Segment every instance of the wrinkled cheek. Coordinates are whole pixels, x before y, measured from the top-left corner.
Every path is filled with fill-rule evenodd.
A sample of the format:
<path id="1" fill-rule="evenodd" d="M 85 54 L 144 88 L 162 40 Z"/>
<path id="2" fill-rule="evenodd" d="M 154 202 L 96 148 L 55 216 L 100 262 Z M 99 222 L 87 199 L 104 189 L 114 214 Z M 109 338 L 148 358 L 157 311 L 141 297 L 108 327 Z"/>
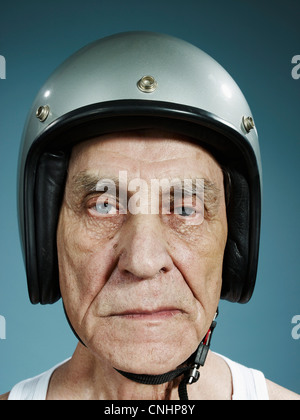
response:
<path id="1" fill-rule="evenodd" d="M 87 310 L 91 303 L 97 295 L 102 286 L 101 281 L 103 276 L 100 265 L 95 265 L 95 261 L 101 261 L 94 251 L 88 251 L 83 240 L 77 242 L 75 234 L 66 237 L 65 235 L 58 235 L 58 239 L 57 243 L 58 249 L 59 271 L 60 288 L 65 307 L 72 324 L 81 324 Z"/>
<path id="2" fill-rule="evenodd" d="M 222 282 L 223 252 L 222 247 L 211 246 L 204 249 L 203 243 L 194 248 L 187 246 L 177 250 L 176 256 L 178 255 L 176 263 L 179 269 L 184 276 L 185 280 L 198 303 L 198 313 L 208 319 L 212 317 L 219 301 L 221 292 Z M 196 248 L 198 252 L 194 252 Z"/>
<path id="3" fill-rule="evenodd" d="M 221 291 L 222 285 L 222 278 L 223 256 L 221 255 L 215 255 L 214 257 L 209 259 L 209 261 L 206 266 L 205 270 L 204 279 L 204 286 L 206 298 L 206 306 L 214 308 L 218 302 L 220 298 Z"/>
<path id="4" fill-rule="evenodd" d="M 87 291 L 83 282 L 79 280 L 85 278 L 85 271 L 77 259 L 76 263 L 79 265 L 75 265 L 73 260 L 65 253 L 59 253 L 59 267 L 60 287 L 63 300 L 66 309 L 71 322 L 75 319 L 77 323 L 82 319 L 87 303 L 89 299 L 87 295 Z"/>

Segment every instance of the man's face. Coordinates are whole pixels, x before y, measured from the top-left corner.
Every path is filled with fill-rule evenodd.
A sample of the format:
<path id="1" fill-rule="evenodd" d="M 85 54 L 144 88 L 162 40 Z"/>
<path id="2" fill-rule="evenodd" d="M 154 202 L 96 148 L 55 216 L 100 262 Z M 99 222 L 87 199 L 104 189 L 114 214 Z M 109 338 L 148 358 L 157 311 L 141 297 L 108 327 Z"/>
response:
<path id="1" fill-rule="evenodd" d="M 57 236 L 61 291 L 68 316 L 76 331 L 91 352 L 109 366 L 134 373 L 160 374 L 176 368 L 194 352 L 209 328 L 219 301 L 221 289 L 223 256 L 227 238 L 227 226 L 222 169 L 210 154 L 198 146 L 173 135 L 155 132 L 137 133 L 106 135 L 80 144 L 74 148 L 71 156 L 64 198 L 61 210 Z M 152 180 L 173 179 L 204 179 L 204 212 L 196 209 L 196 202 L 193 192 L 179 198 L 175 194 L 169 199 L 170 211 L 164 212 L 165 196 L 161 193 L 158 197 L 159 204 L 157 213 L 152 211 L 154 196 L 150 194 Z M 142 179 L 149 187 L 148 193 L 143 188 L 143 194 L 152 198 L 143 202 L 143 211 L 136 212 L 125 211 L 124 197 L 129 200 L 135 192 L 127 190 L 131 180 Z M 98 188 L 104 178 L 114 180 L 117 192 L 116 197 L 105 195 Z M 117 184 L 120 174 L 127 177 Z"/>

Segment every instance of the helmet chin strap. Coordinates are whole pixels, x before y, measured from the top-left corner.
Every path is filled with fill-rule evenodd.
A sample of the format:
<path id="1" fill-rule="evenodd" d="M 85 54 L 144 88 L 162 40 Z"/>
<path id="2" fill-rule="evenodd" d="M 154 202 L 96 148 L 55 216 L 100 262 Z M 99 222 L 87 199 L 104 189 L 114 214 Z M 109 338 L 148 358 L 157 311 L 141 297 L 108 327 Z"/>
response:
<path id="1" fill-rule="evenodd" d="M 214 319 L 207 333 L 195 352 L 184 364 L 185 366 L 179 368 L 161 375 L 155 375 L 137 374 L 126 372 L 116 369 L 115 370 L 128 379 L 141 384 L 148 385 L 160 385 L 172 381 L 179 376 L 184 375 L 179 385 L 178 391 L 180 400 L 188 400 L 187 385 L 190 385 L 198 381 L 200 377 L 199 368 L 204 366 L 210 347 L 213 332 L 217 324 L 216 319 L 219 313 L 218 308 L 214 318 Z M 71 323 L 67 314 L 64 304 L 63 305 L 64 311 L 69 324 L 74 334 L 83 346 L 87 348 L 86 344 L 81 339 L 76 332 Z"/>
<path id="2" fill-rule="evenodd" d="M 218 315 L 218 309 L 217 312 L 209 330 L 193 355 L 188 360 L 185 364 L 188 366 L 181 367 L 175 370 L 160 375 L 156 375 L 134 374 L 116 369 L 119 373 L 128 379 L 141 384 L 150 385 L 158 385 L 169 382 L 184 374 L 183 378 L 179 385 L 178 391 L 180 400 L 188 400 L 187 385 L 192 384 L 198 381 L 200 377 L 199 368 L 204 366 L 207 357 L 211 342 L 212 334 L 217 324 L 215 320 Z"/>

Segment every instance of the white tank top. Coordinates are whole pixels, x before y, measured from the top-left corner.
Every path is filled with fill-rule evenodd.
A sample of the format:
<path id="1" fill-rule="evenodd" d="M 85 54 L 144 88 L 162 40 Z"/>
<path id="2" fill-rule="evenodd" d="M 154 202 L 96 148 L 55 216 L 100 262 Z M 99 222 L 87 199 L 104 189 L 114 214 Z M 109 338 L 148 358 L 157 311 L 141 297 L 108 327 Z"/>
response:
<path id="1" fill-rule="evenodd" d="M 225 360 L 229 367 L 231 372 L 233 385 L 233 393 L 232 400 L 269 400 L 269 395 L 265 378 L 262 372 L 252 369 L 247 368 L 219 354 L 217 354 Z M 14 386 L 9 395 L 9 400 L 46 400 L 49 383 L 52 375 L 55 370 L 66 361 L 65 361 L 38 376 L 21 382 Z"/>

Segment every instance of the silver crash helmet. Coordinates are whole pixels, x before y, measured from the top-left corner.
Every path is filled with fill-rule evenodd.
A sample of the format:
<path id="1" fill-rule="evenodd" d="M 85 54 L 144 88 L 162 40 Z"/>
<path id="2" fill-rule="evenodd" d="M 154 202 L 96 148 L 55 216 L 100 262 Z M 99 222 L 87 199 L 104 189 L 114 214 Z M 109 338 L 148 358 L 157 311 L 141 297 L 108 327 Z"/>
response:
<path id="1" fill-rule="evenodd" d="M 252 295 L 257 275 L 261 211 L 261 162 L 257 132 L 251 111 L 239 87 L 221 65 L 200 49 L 182 40 L 162 34 L 143 32 L 128 32 L 98 40 L 83 48 L 66 60 L 49 78 L 36 96 L 28 117 L 24 131 L 19 158 L 18 212 L 22 246 L 26 268 L 30 301 L 34 303 L 51 304 L 60 298 L 58 262 L 56 243 L 57 224 L 64 191 L 70 153 L 74 144 L 104 134 L 142 129 L 158 129 L 187 136 L 210 152 L 229 175 L 226 180 L 228 236 L 223 265 L 223 282 L 221 298 L 234 302 L 246 303 Z"/>

